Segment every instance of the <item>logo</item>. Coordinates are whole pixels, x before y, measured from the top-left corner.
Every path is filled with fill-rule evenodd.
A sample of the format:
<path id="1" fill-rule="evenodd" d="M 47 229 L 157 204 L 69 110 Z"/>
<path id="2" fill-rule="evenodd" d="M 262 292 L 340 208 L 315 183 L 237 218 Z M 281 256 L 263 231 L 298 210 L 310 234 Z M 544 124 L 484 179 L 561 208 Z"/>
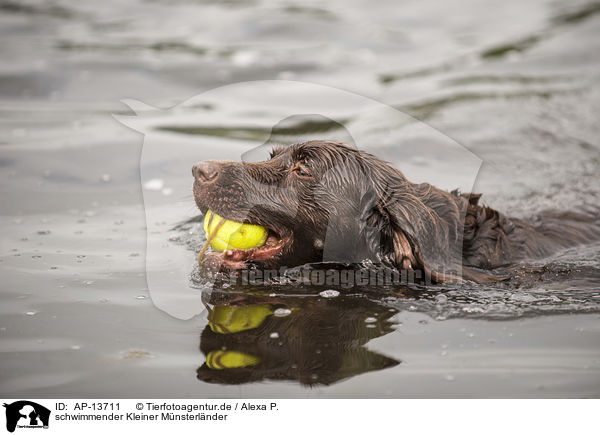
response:
<path id="1" fill-rule="evenodd" d="M 16 428 L 41 428 L 48 429 L 49 421 L 51 411 L 45 407 L 31 401 L 22 400 L 7 404 L 2 405 L 6 408 L 6 427 L 9 432 L 14 432 Z"/>

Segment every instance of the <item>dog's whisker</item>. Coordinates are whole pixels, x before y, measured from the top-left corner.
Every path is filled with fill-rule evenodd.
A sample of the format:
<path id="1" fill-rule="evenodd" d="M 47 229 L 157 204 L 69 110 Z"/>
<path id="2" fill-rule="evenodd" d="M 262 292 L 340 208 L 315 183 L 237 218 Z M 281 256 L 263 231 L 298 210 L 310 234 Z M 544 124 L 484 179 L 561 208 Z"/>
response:
<path id="1" fill-rule="evenodd" d="M 212 213 L 207 226 L 208 229 L 207 234 L 207 239 L 200 251 L 198 255 L 198 260 L 201 265 L 204 261 L 204 256 L 210 244 L 220 229 L 226 221 L 223 217 L 217 224 L 213 231 L 211 231 L 211 227 L 214 216 Z"/>

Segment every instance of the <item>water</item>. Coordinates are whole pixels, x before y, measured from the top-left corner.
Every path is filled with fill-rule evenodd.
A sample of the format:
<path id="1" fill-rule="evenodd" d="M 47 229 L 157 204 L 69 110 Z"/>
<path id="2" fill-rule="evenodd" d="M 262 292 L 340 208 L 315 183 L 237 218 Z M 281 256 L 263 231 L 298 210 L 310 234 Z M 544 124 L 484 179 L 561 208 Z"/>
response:
<path id="1" fill-rule="evenodd" d="M 1 63 L 0 68 L 0 141 L 1 241 L 0 394 L 15 397 L 600 397 L 600 244 L 572 248 L 547 259 L 517 266 L 514 280 L 498 286 L 440 287 L 412 290 L 352 289 L 301 288 L 288 284 L 242 292 L 235 288 L 210 294 L 195 282 L 195 304 L 230 308 L 257 327 L 226 334 L 211 330 L 207 312 L 183 321 L 156 309 L 145 280 L 146 227 L 171 236 L 193 273 L 194 252 L 203 238 L 195 223 L 177 225 L 195 216 L 189 172 L 192 163 L 203 158 L 238 159 L 266 139 L 277 95 L 238 95 L 200 106 L 184 106 L 139 117 L 166 145 L 144 168 L 144 187 L 140 181 L 141 135 L 112 118 L 132 113 L 120 100 L 136 99 L 164 110 L 213 88 L 238 81 L 273 79 L 297 80 L 332 86 L 375 99 L 423 121 L 397 126 L 392 137 L 376 121 L 349 110 L 342 114 L 360 126 L 371 150 L 401 168 L 412 181 L 428 181 L 447 189 L 471 183 L 487 204 L 515 216 L 525 217 L 548 207 L 565 209 L 598 205 L 600 80 L 600 3 L 586 1 L 474 2 L 378 2 L 377 9 L 364 2 L 244 2 L 141 1 L 84 3 L 60 2 L 0 2 Z M 446 171 L 453 155 L 441 155 L 432 128 L 465 147 L 483 163 L 472 181 L 473 166 L 461 166 L 454 174 Z M 343 135 L 334 124 L 302 120 L 295 128 L 280 129 L 276 140 Z M 142 194 L 180 204 L 164 222 L 146 221 Z M 290 98 L 278 102 L 292 112 L 307 113 Z M 180 185 L 164 175 L 182 173 Z M 172 150 L 186 147 L 190 154 L 174 156 Z M 210 355 L 224 346 L 235 353 Z M 210 369 L 213 360 L 229 369 Z"/>

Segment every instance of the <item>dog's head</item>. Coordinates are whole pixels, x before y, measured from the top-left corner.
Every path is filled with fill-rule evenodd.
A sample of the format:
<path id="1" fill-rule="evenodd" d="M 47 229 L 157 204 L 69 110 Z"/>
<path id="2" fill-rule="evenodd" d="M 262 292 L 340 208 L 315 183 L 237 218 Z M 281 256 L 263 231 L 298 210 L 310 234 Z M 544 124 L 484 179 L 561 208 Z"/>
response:
<path id="1" fill-rule="evenodd" d="M 228 219 L 263 226 L 270 232 L 264 247 L 247 250 L 231 250 L 220 253 L 208 253 L 209 264 L 232 268 L 240 268 L 253 263 L 265 268 L 273 268 L 325 261 L 356 263 L 365 260 L 388 261 L 403 269 L 414 269 L 442 273 L 455 266 L 462 233 L 460 202 L 454 196 L 426 184 L 411 184 L 399 171 L 380 159 L 340 143 L 325 141 L 312 141 L 274 149 L 269 160 L 258 162 L 203 161 L 193 166 L 195 202 L 203 213 L 210 210 Z"/>

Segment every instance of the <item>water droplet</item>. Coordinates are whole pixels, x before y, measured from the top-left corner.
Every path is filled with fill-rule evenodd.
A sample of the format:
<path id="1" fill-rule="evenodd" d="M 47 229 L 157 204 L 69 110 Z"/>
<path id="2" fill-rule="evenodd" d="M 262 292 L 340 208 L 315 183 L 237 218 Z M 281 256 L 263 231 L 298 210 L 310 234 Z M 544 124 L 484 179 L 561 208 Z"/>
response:
<path id="1" fill-rule="evenodd" d="M 274 316 L 279 317 L 285 317 L 291 314 L 291 310 L 286 308 L 278 308 L 273 312 Z"/>
<path id="2" fill-rule="evenodd" d="M 155 191 L 159 191 L 163 189 L 164 185 L 164 181 L 161 179 L 156 178 L 150 180 L 145 183 L 144 182 L 144 187 L 146 190 Z"/>
<path id="3" fill-rule="evenodd" d="M 140 295 L 136 296 L 136 299 L 141 300 L 143 300 L 147 298 L 147 296 L 143 295 Z"/>
<path id="4" fill-rule="evenodd" d="M 276 332 L 274 332 L 270 334 L 270 338 L 277 339 L 275 338 L 279 338 L 279 334 Z"/>
<path id="5" fill-rule="evenodd" d="M 29 316 L 33 316 L 37 314 L 37 311 L 31 310 L 33 311 L 28 311 L 24 313 Z"/>
<path id="6" fill-rule="evenodd" d="M 374 317 L 368 317 L 364 319 L 364 322 L 367 323 L 372 323 L 377 322 L 377 319 Z"/>
<path id="7" fill-rule="evenodd" d="M 321 292 L 320 291 L 319 295 L 326 298 L 333 298 L 339 296 L 340 293 L 338 291 L 334 290 L 325 290 Z"/>
<path id="8" fill-rule="evenodd" d="M 236 52 L 231 56 L 231 60 L 234 65 L 240 67 L 246 67 L 251 65 L 258 61 L 259 57 L 259 53 L 254 50 L 241 50 Z"/>

